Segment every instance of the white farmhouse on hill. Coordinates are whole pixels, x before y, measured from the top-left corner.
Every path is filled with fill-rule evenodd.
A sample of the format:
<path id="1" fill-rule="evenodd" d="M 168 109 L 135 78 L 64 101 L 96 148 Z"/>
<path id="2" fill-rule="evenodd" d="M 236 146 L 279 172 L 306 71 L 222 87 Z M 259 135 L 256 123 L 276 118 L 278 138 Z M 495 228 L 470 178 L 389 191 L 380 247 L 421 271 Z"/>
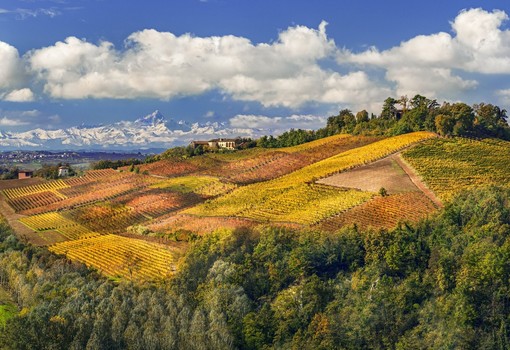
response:
<path id="1" fill-rule="evenodd" d="M 192 148 L 196 148 L 198 146 L 206 146 L 210 148 L 217 148 L 222 149 L 235 150 L 238 141 L 237 139 L 217 138 L 219 139 L 214 139 L 207 141 L 191 141 L 190 145 Z"/>
<path id="2" fill-rule="evenodd" d="M 65 177 L 69 175 L 69 168 L 65 166 L 60 166 L 58 170 L 58 176 L 61 177 Z"/>

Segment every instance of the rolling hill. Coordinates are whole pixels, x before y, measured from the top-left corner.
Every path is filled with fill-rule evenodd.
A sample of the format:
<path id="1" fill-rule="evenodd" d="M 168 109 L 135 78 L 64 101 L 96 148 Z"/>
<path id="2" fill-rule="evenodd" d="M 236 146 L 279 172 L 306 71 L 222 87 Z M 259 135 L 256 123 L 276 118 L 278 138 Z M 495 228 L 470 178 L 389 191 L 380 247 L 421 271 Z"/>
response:
<path id="1" fill-rule="evenodd" d="M 180 256 L 190 242 L 219 229 L 234 230 L 238 228 L 270 225 L 335 232 L 346 226 L 356 225 L 361 228 L 390 229 L 402 222 L 414 223 L 432 214 L 452 197 L 466 189 L 494 184 L 510 188 L 510 142 L 491 139 L 439 138 L 431 132 L 417 132 L 387 138 L 344 135 L 336 135 L 297 146 L 278 149 L 252 149 L 230 153 L 211 153 L 186 159 L 167 159 L 143 165 L 131 172 L 126 168 L 117 171 L 109 169 L 89 171 L 82 177 L 36 183 L 26 186 L 20 181 L 17 187 L 3 188 L 1 210 L 21 237 L 34 244 L 47 246 L 50 251 L 84 263 L 113 278 L 124 278 L 140 281 L 165 279 L 175 271 Z"/>

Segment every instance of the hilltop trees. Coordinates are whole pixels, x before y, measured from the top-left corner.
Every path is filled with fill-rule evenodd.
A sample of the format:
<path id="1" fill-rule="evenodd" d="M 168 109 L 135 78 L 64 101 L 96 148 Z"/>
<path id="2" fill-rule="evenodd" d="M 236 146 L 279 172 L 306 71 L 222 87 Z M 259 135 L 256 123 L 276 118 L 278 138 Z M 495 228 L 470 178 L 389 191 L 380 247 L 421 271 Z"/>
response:
<path id="1" fill-rule="evenodd" d="M 314 131 L 310 130 L 294 129 L 276 137 L 270 136 L 264 136 L 257 141 L 257 147 L 274 148 L 292 146 L 341 133 L 347 133 L 357 135 L 397 135 L 417 131 L 432 131 L 444 136 L 493 137 L 510 140 L 510 127 L 507 122 L 507 111 L 491 104 L 482 103 L 471 106 L 465 103 L 461 102 L 439 104 L 436 99 L 431 99 L 418 94 L 410 98 L 404 95 L 398 99 L 389 96 L 384 102 L 379 116 L 369 114 L 365 109 L 354 114 L 350 109 L 341 109 L 337 115 L 328 117 L 326 127 Z"/>
<path id="2" fill-rule="evenodd" d="M 488 136 L 506 139 L 510 139 L 510 132 L 507 121 L 508 118 L 506 110 L 491 104 L 480 103 L 473 106 L 475 114 L 474 127 L 478 132 L 487 134 Z"/>
<path id="3" fill-rule="evenodd" d="M 476 104 L 472 107 L 462 102 L 451 103 L 445 102 L 441 105 L 434 99 L 430 99 L 421 95 L 416 95 L 410 99 L 404 96 L 397 100 L 391 97 L 385 100 L 379 117 L 371 119 L 369 123 L 363 128 L 355 128 L 356 133 L 365 134 L 365 133 L 396 134 L 422 130 L 432 131 L 444 136 L 455 136 L 496 137 L 510 140 L 510 128 L 507 122 L 506 110 L 491 104 Z M 400 105 L 403 109 L 397 109 L 396 105 Z"/>

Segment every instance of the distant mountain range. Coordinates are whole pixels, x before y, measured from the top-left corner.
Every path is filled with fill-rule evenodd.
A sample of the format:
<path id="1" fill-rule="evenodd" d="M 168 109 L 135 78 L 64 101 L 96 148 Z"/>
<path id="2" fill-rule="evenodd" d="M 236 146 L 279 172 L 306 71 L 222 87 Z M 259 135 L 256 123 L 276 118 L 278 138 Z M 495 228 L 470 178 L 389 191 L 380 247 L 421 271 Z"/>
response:
<path id="1" fill-rule="evenodd" d="M 0 145 L 4 150 L 17 149 L 33 149 L 31 148 L 58 150 L 63 149 L 69 150 L 74 149 L 124 149 L 165 148 L 185 144 L 194 139 L 206 139 L 217 137 L 253 136 L 258 133 L 256 129 L 244 128 L 230 128 L 225 123 L 211 122 L 202 124 L 198 123 L 190 124 L 184 121 L 177 121 L 165 118 L 158 110 L 134 121 L 122 121 L 107 125 L 70 127 L 66 129 L 46 130 L 39 128 L 23 132 L 0 132 Z"/>

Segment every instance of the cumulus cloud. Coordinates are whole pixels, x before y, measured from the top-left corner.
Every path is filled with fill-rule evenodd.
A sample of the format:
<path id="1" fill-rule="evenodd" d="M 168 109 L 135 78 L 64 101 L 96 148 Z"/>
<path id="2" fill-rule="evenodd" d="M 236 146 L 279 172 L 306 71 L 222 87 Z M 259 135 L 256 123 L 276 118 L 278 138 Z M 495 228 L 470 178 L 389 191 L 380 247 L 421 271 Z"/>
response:
<path id="1" fill-rule="evenodd" d="M 0 90 L 11 89 L 17 87 L 22 84 L 25 78 L 24 70 L 24 66 L 19 56 L 18 51 L 16 48 L 4 42 L 0 42 Z"/>
<path id="2" fill-rule="evenodd" d="M 17 49 L 0 41 L 0 97 L 12 101 L 31 101 L 41 85 L 49 97 L 63 99 L 127 99 L 150 98 L 168 100 L 182 96 L 199 95 L 212 90 L 219 91 L 227 99 L 258 102 L 266 107 L 285 107 L 296 109 L 306 104 L 312 105 L 323 104 L 376 111 L 387 96 L 423 94 L 431 98 L 459 99 L 466 90 L 476 89 L 478 82 L 465 73 L 492 74 L 510 74 L 510 31 L 502 27 L 509 17 L 505 12 L 497 10 L 470 9 L 461 11 L 451 22 L 451 31 L 417 36 L 387 50 L 378 50 L 375 46 L 359 53 L 340 47 L 327 35 L 325 21 L 316 28 L 294 26 L 280 32 L 275 41 L 255 43 L 246 38 L 232 35 L 204 37 L 197 37 L 190 34 L 176 35 L 151 29 L 143 30 L 130 34 L 121 48 L 107 41 L 92 43 L 76 37 L 69 37 L 50 46 L 32 50 L 20 58 Z M 34 86 L 27 87 L 27 70 L 37 82 Z M 0 9 L 0 14 L 11 11 Z"/>
<path id="3" fill-rule="evenodd" d="M 28 123 L 16 119 L 12 119 L 7 117 L 4 117 L 0 118 L 0 126 L 7 126 L 11 127 L 14 126 L 18 126 L 27 125 Z"/>
<path id="4" fill-rule="evenodd" d="M 308 102 L 334 103 L 366 100 L 367 95 L 385 96 L 364 72 L 353 72 L 345 75 L 320 67 L 319 60 L 335 57 L 336 45 L 326 34 L 326 23 L 322 22 L 317 30 L 302 26 L 291 27 L 280 33 L 276 42 L 255 44 L 246 38 L 229 35 L 220 37 L 197 37 L 187 34 L 181 36 L 149 29 L 134 33 L 129 36 L 122 50 L 118 50 L 110 43 L 105 41 L 96 45 L 74 37 L 70 37 L 52 46 L 32 51 L 28 58 L 31 68 L 45 84 L 43 89 L 52 97 L 70 99 L 95 98 L 114 98 L 125 99 L 145 97 L 168 100 L 176 96 L 200 94 L 213 89 L 218 89 L 234 99 L 259 102 L 265 106 L 297 107 Z"/>
<path id="5" fill-rule="evenodd" d="M 386 79 L 396 84 L 398 94 L 426 93 L 433 96 L 443 96 L 454 95 L 456 91 L 461 91 L 476 88 L 477 81 L 461 78 L 461 71 L 489 74 L 498 73 L 510 74 L 510 31 L 501 29 L 504 22 L 509 19 L 505 12 L 497 10 L 489 12 L 479 8 L 461 11 L 451 24 L 454 36 L 443 32 L 427 35 L 420 35 L 402 43 L 398 46 L 381 52 L 375 46 L 363 52 L 355 53 L 346 49 L 340 51 L 337 61 L 341 63 L 354 63 L 359 65 L 380 67 L 386 70 Z"/>
<path id="6" fill-rule="evenodd" d="M 34 95 L 30 88 L 24 88 L 22 89 L 14 90 L 9 93 L 3 97 L 3 100 L 11 102 L 29 102 L 34 100 Z"/>
<path id="7" fill-rule="evenodd" d="M 312 129 L 317 129 L 326 125 L 326 117 L 310 115 L 294 115 L 283 117 L 270 117 L 262 115 L 237 115 L 229 119 L 230 126 L 234 128 L 262 129 L 267 130 L 288 130 L 289 128 Z"/>

